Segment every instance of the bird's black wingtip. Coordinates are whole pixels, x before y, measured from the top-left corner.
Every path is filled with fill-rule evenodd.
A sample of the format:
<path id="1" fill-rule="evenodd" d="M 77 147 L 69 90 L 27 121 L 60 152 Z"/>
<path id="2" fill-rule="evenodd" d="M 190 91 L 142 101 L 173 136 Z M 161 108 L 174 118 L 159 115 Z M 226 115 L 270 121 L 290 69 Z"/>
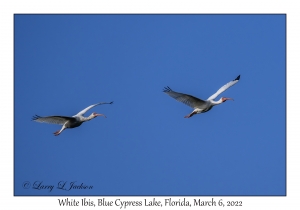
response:
<path id="1" fill-rule="evenodd" d="M 240 79 L 240 75 L 238 75 L 238 77 L 234 80 L 239 80 Z"/>
<path id="2" fill-rule="evenodd" d="M 113 104 L 113 101 L 109 103 L 109 104 Z"/>
<path id="3" fill-rule="evenodd" d="M 32 118 L 32 121 L 34 121 L 40 118 L 40 116 L 36 115 L 35 114 Z"/>
<path id="4" fill-rule="evenodd" d="M 168 86 L 165 86 L 167 87 L 164 87 L 163 92 L 169 92 L 173 90 Z"/>

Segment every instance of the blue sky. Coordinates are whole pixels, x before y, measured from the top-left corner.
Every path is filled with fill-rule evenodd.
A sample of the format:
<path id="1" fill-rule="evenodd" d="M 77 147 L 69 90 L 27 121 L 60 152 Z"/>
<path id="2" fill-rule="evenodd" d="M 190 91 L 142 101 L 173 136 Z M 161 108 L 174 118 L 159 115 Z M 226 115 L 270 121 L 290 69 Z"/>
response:
<path id="1" fill-rule="evenodd" d="M 207 195 L 286 195 L 286 190 L 286 50 L 286 15 L 14 15 L 14 195 Z M 162 92 L 164 86 L 170 86 L 173 90 L 206 99 L 223 85 L 241 75 L 240 81 L 221 95 L 236 99 L 215 107 L 207 113 L 196 115 L 189 119 L 182 118 L 193 110 L 189 107 L 178 102 Z M 31 117 L 36 114 L 43 116 L 56 115 L 72 116 L 91 104 L 114 101 L 113 105 L 96 106 L 86 114 L 94 112 L 106 114 L 107 118 L 98 117 L 76 128 L 64 130 L 60 136 L 54 137 L 53 132 L 60 129 L 60 125 L 42 124 L 31 121 Z M 60 181 L 93 186 L 91 190 L 61 190 L 56 188 Z M 46 186 L 54 185 L 55 189 L 33 189 L 34 182 Z M 24 182 L 30 182 L 31 188 L 23 189 Z"/>

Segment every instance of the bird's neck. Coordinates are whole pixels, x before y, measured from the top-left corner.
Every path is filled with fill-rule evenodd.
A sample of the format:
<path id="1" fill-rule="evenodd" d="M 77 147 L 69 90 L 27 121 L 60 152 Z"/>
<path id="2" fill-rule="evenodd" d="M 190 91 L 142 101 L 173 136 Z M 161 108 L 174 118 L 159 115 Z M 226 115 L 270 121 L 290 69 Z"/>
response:
<path id="1" fill-rule="evenodd" d="M 211 103 L 214 105 L 218 105 L 222 103 L 223 103 L 223 101 L 221 97 L 218 101 L 215 101 L 211 100 Z"/>
<path id="2" fill-rule="evenodd" d="M 84 122 L 87 121 L 91 120 L 92 119 L 96 117 L 92 114 L 88 117 L 84 117 L 82 118 Z"/>

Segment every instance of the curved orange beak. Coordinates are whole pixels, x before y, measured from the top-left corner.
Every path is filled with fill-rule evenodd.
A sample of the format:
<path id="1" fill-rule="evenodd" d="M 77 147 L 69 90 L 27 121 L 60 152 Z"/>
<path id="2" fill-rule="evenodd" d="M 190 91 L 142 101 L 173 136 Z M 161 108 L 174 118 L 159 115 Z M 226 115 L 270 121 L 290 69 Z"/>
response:
<path id="1" fill-rule="evenodd" d="M 94 115 L 95 117 L 100 116 L 102 116 L 106 118 L 107 117 L 103 114 L 94 113 Z"/>

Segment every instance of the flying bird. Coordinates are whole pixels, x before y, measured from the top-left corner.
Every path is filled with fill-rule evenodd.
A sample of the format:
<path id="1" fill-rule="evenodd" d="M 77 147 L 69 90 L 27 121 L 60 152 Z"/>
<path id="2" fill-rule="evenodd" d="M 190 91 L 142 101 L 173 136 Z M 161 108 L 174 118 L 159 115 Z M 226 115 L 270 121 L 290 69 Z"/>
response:
<path id="1" fill-rule="evenodd" d="M 215 93 L 206 100 L 203 100 L 190 95 L 177 92 L 173 91 L 169 86 L 165 87 L 163 91 L 164 92 L 178 101 L 179 101 L 193 108 L 194 110 L 189 114 L 184 117 L 185 118 L 189 118 L 196 114 L 198 114 L 206 112 L 210 110 L 214 106 L 222 103 L 228 100 L 233 100 L 232 98 L 222 97 L 217 101 L 214 101 L 215 98 L 223 92 L 238 82 L 240 78 L 240 74 L 238 77 L 224 85 Z"/>
<path id="2" fill-rule="evenodd" d="M 107 104 L 112 104 L 113 102 L 108 103 L 104 102 L 102 102 L 92 105 L 89 106 L 81 111 L 75 115 L 71 117 L 65 116 L 52 116 L 42 117 L 37 115 L 33 116 L 32 120 L 36 122 L 44 123 L 57 124 L 62 125 L 62 128 L 54 133 L 55 136 L 58 136 L 64 129 L 69 128 L 74 128 L 79 126 L 84 122 L 88 121 L 97 117 L 98 116 L 102 116 L 106 118 L 107 117 L 103 114 L 99 114 L 94 112 L 88 117 L 84 117 L 83 115 L 89 110 L 94 107 L 98 105 Z"/>

